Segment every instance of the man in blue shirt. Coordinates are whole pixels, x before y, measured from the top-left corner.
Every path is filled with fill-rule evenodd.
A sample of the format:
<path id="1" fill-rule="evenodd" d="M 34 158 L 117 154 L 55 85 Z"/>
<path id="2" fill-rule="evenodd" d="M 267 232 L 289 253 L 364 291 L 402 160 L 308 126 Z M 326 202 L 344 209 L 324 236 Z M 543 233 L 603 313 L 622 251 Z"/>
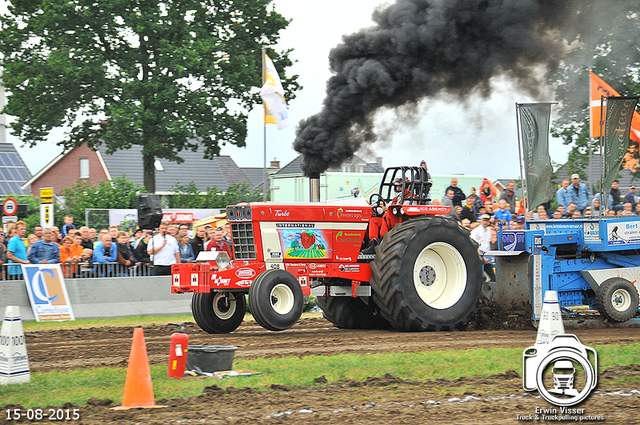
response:
<path id="1" fill-rule="evenodd" d="M 117 251 L 116 244 L 112 242 L 111 234 L 102 234 L 102 241 L 95 246 L 93 257 L 94 266 L 96 266 L 94 270 L 97 276 L 101 277 L 110 276 L 112 273 L 112 265 L 107 266 L 100 264 L 111 263 L 115 263 L 117 259 Z"/>
<path id="2" fill-rule="evenodd" d="M 29 259 L 30 263 L 37 264 L 48 264 L 59 263 L 60 257 L 60 250 L 57 243 L 53 242 L 53 233 L 51 228 L 47 228 L 43 230 L 43 240 L 35 242 L 31 248 Z"/>
<path id="3" fill-rule="evenodd" d="M 566 209 L 571 201 L 569 196 L 568 189 L 570 183 L 568 179 L 564 179 L 561 184 L 561 186 L 556 192 L 556 199 L 557 205 L 562 205 Z"/>
<path id="4" fill-rule="evenodd" d="M 12 237 L 7 246 L 7 258 L 9 263 L 29 264 L 26 252 L 26 246 L 23 239 L 26 233 L 26 225 L 24 221 L 18 221 L 16 224 L 16 234 Z M 22 270 L 20 266 L 8 266 L 10 279 L 23 279 Z"/>
<path id="5" fill-rule="evenodd" d="M 573 174 L 571 177 L 572 181 L 572 185 L 567 188 L 569 195 L 570 202 L 574 202 L 576 205 L 576 210 L 580 211 L 580 215 L 584 217 L 584 212 L 586 208 L 589 204 L 591 199 L 588 188 L 587 188 L 586 184 L 580 182 L 580 178 L 578 174 Z"/>
<path id="6" fill-rule="evenodd" d="M 495 210 L 494 216 L 495 220 L 506 222 L 507 225 L 510 230 L 510 223 L 512 219 L 512 215 L 510 211 L 506 208 L 506 200 L 504 199 L 500 199 L 499 202 L 499 208 L 496 212 Z"/>

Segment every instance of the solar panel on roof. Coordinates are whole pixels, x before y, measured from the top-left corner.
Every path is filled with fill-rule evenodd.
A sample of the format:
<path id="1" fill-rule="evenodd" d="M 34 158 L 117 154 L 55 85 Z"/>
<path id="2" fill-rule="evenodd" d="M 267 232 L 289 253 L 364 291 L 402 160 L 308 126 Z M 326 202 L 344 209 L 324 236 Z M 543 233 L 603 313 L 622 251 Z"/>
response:
<path id="1" fill-rule="evenodd" d="M 26 169 L 22 168 L 18 168 L 15 170 L 19 173 L 20 177 L 20 181 L 26 182 L 30 177 L 29 174 Z"/>
<path id="2" fill-rule="evenodd" d="M 11 192 L 14 194 L 19 194 L 21 193 L 20 184 L 18 183 L 8 183 L 11 189 Z"/>
<path id="3" fill-rule="evenodd" d="M 21 165 L 18 160 L 17 157 L 17 155 L 13 153 L 7 153 L 6 156 L 8 160 L 9 164 L 8 165 L 16 166 L 20 166 Z"/>
<path id="4" fill-rule="evenodd" d="M 8 168 L 10 167 L 6 168 L 6 172 L 7 170 L 11 176 L 11 178 L 6 180 L 16 181 L 19 181 L 20 179 L 20 178 L 15 168 Z"/>

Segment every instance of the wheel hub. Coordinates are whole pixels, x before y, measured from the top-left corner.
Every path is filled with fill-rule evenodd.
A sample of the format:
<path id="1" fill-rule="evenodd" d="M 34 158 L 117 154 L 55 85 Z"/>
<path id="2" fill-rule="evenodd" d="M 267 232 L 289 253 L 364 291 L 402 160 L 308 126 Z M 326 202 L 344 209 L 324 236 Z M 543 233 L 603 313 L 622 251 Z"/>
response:
<path id="1" fill-rule="evenodd" d="M 279 314 L 283 315 L 289 313 L 293 309 L 294 305 L 294 297 L 293 293 L 290 288 L 283 284 L 278 284 L 271 290 L 270 297 L 271 305 L 274 311 Z"/>
<path id="2" fill-rule="evenodd" d="M 621 311 L 625 311 L 630 305 L 630 300 L 631 298 L 627 292 L 620 289 L 615 291 L 612 295 L 612 304 L 616 310 Z"/>
<path id="3" fill-rule="evenodd" d="M 422 285 L 426 287 L 429 287 L 433 285 L 436 279 L 436 273 L 434 268 L 429 265 L 425 265 L 420 269 L 419 276 L 419 280 Z"/>
<path id="4" fill-rule="evenodd" d="M 465 262 L 459 251 L 453 246 L 445 242 L 434 242 L 425 247 L 418 255 L 414 262 L 412 277 L 417 294 L 425 304 L 432 308 L 439 309 L 446 309 L 456 304 L 465 292 L 467 277 Z"/>
<path id="5" fill-rule="evenodd" d="M 217 317 L 223 320 L 227 320 L 232 317 L 236 310 L 236 301 L 227 295 L 222 293 L 218 293 L 214 298 L 213 303 L 213 310 Z"/>

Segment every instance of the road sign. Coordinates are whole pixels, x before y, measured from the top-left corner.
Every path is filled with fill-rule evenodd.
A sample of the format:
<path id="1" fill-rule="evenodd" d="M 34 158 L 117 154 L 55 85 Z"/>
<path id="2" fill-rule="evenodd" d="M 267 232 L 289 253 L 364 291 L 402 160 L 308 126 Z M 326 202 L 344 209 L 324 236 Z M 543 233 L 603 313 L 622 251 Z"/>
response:
<path id="1" fill-rule="evenodd" d="M 52 227 L 54 226 L 54 206 L 52 205 L 40 204 L 40 224 L 43 228 Z"/>
<path id="2" fill-rule="evenodd" d="M 8 198 L 4 201 L 3 206 L 3 211 L 4 215 L 10 216 L 14 215 L 17 211 L 17 203 L 15 199 L 11 198 Z"/>
<path id="3" fill-rule="evenodd" d="M 40 190 L 41 204 L 53 204 L 53 188 L 41 188 Z"/>

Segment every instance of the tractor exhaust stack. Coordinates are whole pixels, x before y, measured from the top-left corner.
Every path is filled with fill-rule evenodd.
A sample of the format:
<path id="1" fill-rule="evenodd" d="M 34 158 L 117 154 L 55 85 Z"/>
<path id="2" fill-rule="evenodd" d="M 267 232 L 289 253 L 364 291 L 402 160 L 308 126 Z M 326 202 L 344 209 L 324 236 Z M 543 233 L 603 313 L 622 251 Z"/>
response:
<path id="1" fill-rule="evenodd" d="M 309 198 L 310 202 L 320 202 L 320 174 L 314 174 L 309 176 Z"/>

